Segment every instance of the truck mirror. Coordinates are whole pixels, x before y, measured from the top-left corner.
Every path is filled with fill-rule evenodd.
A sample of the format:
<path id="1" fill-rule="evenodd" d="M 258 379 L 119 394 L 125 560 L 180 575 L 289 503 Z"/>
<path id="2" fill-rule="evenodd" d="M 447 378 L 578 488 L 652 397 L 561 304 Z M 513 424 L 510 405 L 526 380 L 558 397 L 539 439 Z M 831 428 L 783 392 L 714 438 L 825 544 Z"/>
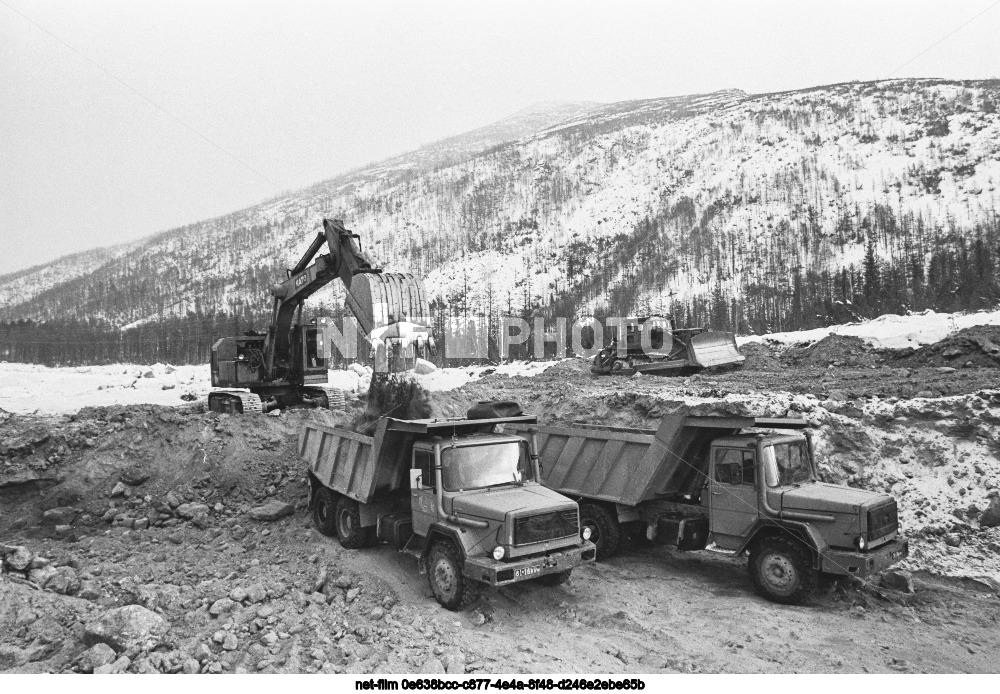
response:
<path id="1" fill-rule="evenodd" d="M 422 470 L 414 468 L 410 470 L 410 485 L 411 489 L 422 489 Z"/>

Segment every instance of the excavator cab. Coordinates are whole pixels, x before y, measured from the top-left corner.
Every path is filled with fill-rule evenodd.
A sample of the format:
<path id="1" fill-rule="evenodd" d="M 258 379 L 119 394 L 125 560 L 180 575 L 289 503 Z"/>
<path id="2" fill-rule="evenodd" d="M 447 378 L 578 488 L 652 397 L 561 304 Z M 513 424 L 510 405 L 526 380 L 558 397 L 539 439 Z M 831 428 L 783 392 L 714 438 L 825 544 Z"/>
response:
<path id="1" fill-rule="evenodd" d="M 329 317 L 320 317 L 312 320 L 309 324 L 297 326 L 299 335 L 295 349 L 301 350 L 301 375 L 303 384 L 327 382 L 327 373 L 331 356 L 330 339 L 329 332 L 330 328 Z"/>

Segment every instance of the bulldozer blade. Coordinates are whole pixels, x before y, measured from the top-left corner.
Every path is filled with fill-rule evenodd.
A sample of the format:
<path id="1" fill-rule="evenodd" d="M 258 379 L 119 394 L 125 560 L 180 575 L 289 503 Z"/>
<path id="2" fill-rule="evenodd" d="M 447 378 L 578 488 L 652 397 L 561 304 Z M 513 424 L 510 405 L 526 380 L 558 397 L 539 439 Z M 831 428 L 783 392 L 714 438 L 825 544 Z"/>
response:
<path id="1" fill-rule="evenodd" d="M 690 340 L 691 353 L 696 365 L 704 368 L 742 364 L 746 357 L 739 353 L 734 333 L 709 331 L 692 336 Z"/>

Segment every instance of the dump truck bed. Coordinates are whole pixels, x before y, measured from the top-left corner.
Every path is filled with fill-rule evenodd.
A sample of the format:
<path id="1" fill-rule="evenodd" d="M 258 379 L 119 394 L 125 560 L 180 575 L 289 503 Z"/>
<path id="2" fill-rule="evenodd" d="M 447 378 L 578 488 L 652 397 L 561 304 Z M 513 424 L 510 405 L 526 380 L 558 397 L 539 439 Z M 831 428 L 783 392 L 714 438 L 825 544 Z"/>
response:
<path id="1" fill-rule="evenodd" d="M 367 436 L 351 431 L 314 423 L 306 423 L 299 432 L 298 455 L 307 462 L 309 470 L 324 486 L 364 503 L 369 503 L 378 492 L 401 489 L 408 485 L 408 469 L 410 465 L 410 453 L 414 441 L 439 436 L 447 438 L 477 433 L 491 433 L 497 425 L 527 426 L 538 421 L 533 415 L 501 418 L 468 420 L 464 419 L 437 419 L 403 420 L 384 418 L 378 422 L 374 436 Z"/>
<path id="2" fill-rule="evenodd" d="M 808 425 L 804 420 L 783 418 L 693 416 L 683 414 L 671 414 L 663 417 L 656 431 L 592 425 L 576 425 L 572 427 L 533 426 L 537 433 L 543 483 L 548 487 L 572 497 L 584 497 L 633 506 L 648 500 L 693 493 L 704 484 L 707 465 L 705 455 L 709 443 L 718 436 L 734 434 L 745 428 L 801 429 Z M 530 427 L 518 424 L 505 425 L 505 431 L 526 432 Z"/>

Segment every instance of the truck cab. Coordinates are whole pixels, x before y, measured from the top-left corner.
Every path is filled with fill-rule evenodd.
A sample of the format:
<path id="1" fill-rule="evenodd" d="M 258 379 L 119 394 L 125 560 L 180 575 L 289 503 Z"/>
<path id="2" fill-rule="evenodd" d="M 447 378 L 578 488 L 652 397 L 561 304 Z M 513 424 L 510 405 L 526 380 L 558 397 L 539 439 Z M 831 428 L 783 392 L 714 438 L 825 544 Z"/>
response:
<path id="1" fill-rule="evenodd" d="M 580 544 L 579 516 L 577 504 L 538 483 L 537 460 L 531 457 L 529 441 L 516 435 L 475 434 L 466 437 L 416 442 L 413 446 L 410 491 L 414 538 L 424 538 L 423 544 L 436 537 L 450 540 L 464 557 L 462 576 L 495 587 L 536 576 L 552 586 L 567 580 L 573 567 L 583 560 L 594 559 L 594 549 Z M 442 554 L 428 553 L 424 558 L 435 594 L 454 590 L 450 560 Z"/>
<path id="2" fill-rule="evenodd" d="M 791 598 L 796 590 L 808 588 L 800 583 L 813 581 L 813 571 L 862 577 L 883 570 L 908 554 L 908 541 L 898 538 L 897 502 L 886 494 L 820 482 L 809 438 L 800 434 L 768 434 L 729 435 L 712 440 L 709 450 L 709 471 L 699 503 L 708 511 L 710 539 L 718 549 L 750 554 L 750 573 L 759 588 L 770 595 Z"/>

